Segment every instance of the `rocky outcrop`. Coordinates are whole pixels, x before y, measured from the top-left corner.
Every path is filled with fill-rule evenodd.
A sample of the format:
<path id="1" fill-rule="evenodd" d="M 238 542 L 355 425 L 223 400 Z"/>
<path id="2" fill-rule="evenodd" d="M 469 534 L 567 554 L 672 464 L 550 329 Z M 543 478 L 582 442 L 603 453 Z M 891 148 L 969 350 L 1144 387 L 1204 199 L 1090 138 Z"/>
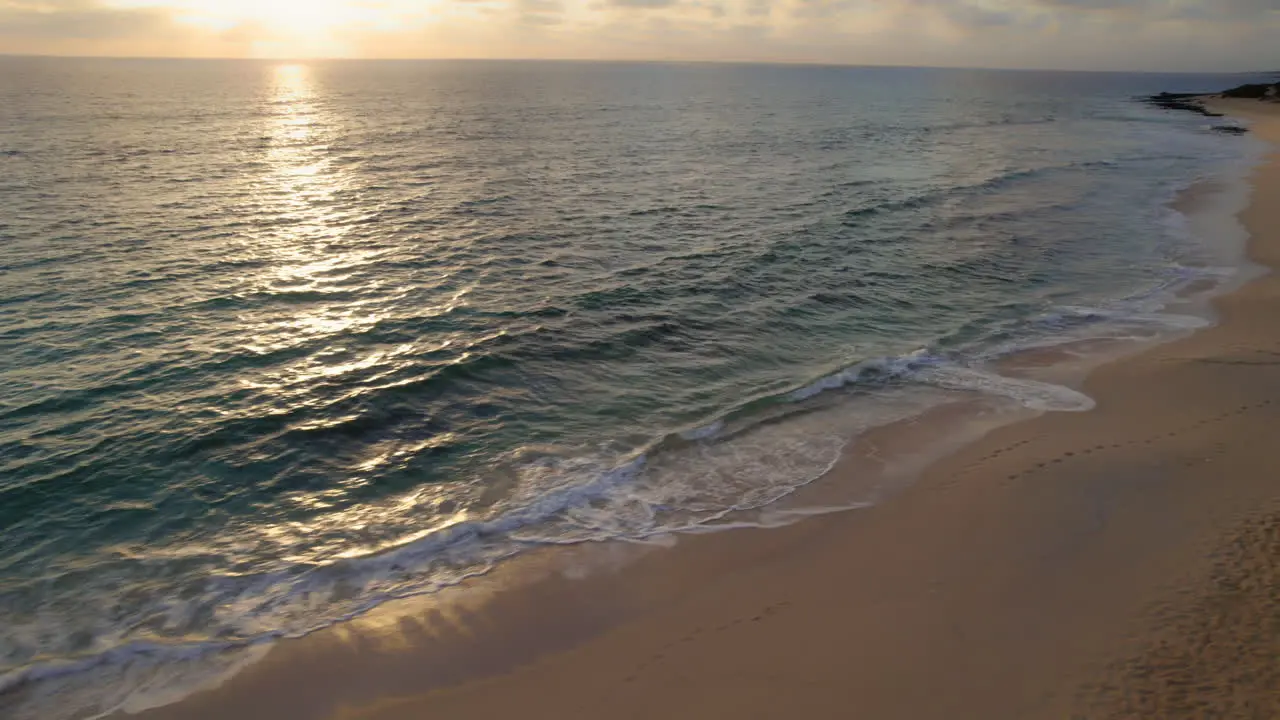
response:
<path id="1" fill-rule="evenodd" d="M 1239 86 L 1223 92 L 1221 97 L 1230 98 L 1255 99 L 1269 101 L 1280 101 L 1280 83 L 1275 83 L 1265 84 L 1248 84 Z"/>
<path id="2" fill-rule="evenodd" d="M 1164 92 L 1157 95 L 1142 98 L 1143 102 L 1168 110 L 1179 110 L 1193 112 L 1210 117 L 1223 117 L 1222 113 L 1211 112 L 1199 100 L 1204 95 L 1188 93 L 1172 93 Z"/>
<path id="3" fill-rule="evenodd" d="M 1267 84 L 1246 84 L 1225 91 L 1221 93 L 1222 97 L 1229 98 L 1252 99 L 1260 99 L 1274 86 Z"/>
<path id="4" fill-rule="evenodd" d="M 1204 105 L 1203 100 L 1210 97 L 1216 97 L 1238 99 L 1253 99 L 1266 102 L 1280 102 L 1280 83 L 1245 84 L 1225 91 L 1216 96 L 1186 93 L 1164 93 L 1138 99 L 1143 102 L 1166 110 L 1187 111 L 1210 117 L 1223 117 L 1222 113 L 1213 112 Z M 1242 134 L 1247 132 L 1247 128 L 1233 125 L 1220 125 L 1210 128 L 1214 131 L 1226 134 Z"/>

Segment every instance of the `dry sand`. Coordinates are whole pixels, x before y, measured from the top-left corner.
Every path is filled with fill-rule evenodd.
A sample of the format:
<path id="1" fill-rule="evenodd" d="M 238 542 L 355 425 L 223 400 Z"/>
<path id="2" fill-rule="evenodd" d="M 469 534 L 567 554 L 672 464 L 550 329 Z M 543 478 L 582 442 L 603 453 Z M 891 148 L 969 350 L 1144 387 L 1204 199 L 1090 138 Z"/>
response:
<path id="1" fill-rule="evenodd" d="M 1098 369 L 1084 385 L 1099 406 L 1089 413 L 1048 415 L 998 428 L 929 468 L 915 485 L 868 510 L 812 518 L 790 526 L 684 538 L 673 548 L 597 547 L 533 556 L 472 587 L 429 601 L 434 607 L 399 606 L 331 631 L 284 644 L 219 689 L 143 715 L 147 718 L 340 718 L 367 720 L 783 718 L 954 719 L 976 718 L 1280 718 L 1280 276 L 1269 275 L 1216 302 L 1222 324 Z M 1280 160 L 1275 157 L 1255 175 L 1255 202 L 1242 218 L 1252 232 L 1251 255 L 1260 264 L 1280 268 Z M 862 449 L 906 445 L 933 432 L 936 417 L 878 431 L 859 445 Z M 1280 107 L 1240 100 L 1224 107 L 1252 120 L 1259 136 L 1280 143 Z M 852 473 L 853 456 L 832 473 Z"/>

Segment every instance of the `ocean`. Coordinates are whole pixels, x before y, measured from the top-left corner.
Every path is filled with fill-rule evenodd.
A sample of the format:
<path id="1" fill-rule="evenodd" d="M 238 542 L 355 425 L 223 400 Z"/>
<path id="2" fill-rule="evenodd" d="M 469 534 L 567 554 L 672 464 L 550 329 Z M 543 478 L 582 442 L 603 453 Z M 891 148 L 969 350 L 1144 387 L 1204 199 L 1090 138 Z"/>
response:
<path id="1" fill-rule="evenodd" d="M 866 431 L 975 395 L 1033 411 L 1080 411 L 1093 405 L 1077 388 L 1001 373 L 1001 362 L 1023 351 L 1090 339 L 1158 339 L 1208 321 L 1168 310 L 1186 288 L 1229 284 L 1241 267 L 1240 241 L 1226 221 L 1203 233 L 1172 202 L 1197 182 L 1227 198 L 1260 153 L 1260 143 L 1211 131 L 1224 121 L 1148 107 L 1133 98 L 1161 91 L 1212 91 L 1254 79 L 1247 76 L 1111 74 L 757 65 L 518 62 L 276 62 L 0 58 L 0 714 L 16 718 L 87 718 L 171 700 L 232 668 L 235 652 L 314 631 L 396 599 L 452 587 L 534 547 L 609 540 L 646 541 L 677 533 L 782 521 L 768 511 L 817 479 Z"/>

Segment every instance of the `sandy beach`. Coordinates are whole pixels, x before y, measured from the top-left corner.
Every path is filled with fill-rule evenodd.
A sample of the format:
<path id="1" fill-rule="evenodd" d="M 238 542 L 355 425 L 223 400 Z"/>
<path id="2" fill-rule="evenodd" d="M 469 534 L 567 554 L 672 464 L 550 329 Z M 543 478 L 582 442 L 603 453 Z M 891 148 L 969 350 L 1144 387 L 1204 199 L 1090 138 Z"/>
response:
<path id="1" fill-rule="evenodd" d="M 279 644 L 258 662 L 217 688 L 131 718 L 187 720 L 222 718 L 340 718 L 366 720 L 537 718 L 866 718 L 870 720 L 992 718 L 1280 718 L 1280 468 L 1273 445 L 1280 418 L 1280 276 L 1271 273 L 1216 301 L 1218 325 L 1099 368 L 1083 384 L 1095 410 L 973 425 L 977 439 L 928 467 L 912 486 L 871 509 L 815 517 L 781 528 L 682 537 L 673 547 L 594 546 L 530 555 L 478 583 L 428 599 L 398 603 L 336 629 Z M 1263 267 L 1280 265 L 1280 155 L 1273 155 L 1254 174 L 1254 201 L 1241 219 L 1251 232 L 1250 256 Z M 874 432 L 832 474 L 852 474 L 873 459 L 906 454 L 949 419 L 937 414 Z M 1213 105 L 1250 122 L 1257 137 L 1280 143 L 1280 105 L 1216 100 Z"/>

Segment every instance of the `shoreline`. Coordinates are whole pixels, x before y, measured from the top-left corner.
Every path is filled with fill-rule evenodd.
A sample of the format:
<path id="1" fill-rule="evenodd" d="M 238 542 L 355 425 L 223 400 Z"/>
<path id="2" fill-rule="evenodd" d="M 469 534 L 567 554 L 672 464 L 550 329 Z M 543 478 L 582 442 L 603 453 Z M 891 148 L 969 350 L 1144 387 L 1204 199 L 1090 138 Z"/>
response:
<path id="1" fill-rule="evenodd" d="M 994 578 L 1068 617 L 1071 605 L 1026 585 L 1031 575 L 1061 586 L 1064 581 L 997 539 L 1034 539 L 1050 556 L 1083 554 L 1118 587 L 1107 617 L 1073 618 L 1090 642 L 1106 645 L 1100 626 L 1114 633 L 1158 595 L 1151 589 L 1169 581 L 1174 567 L 1150 568 L 1142 593 L 1090 547 L 1074 548 L 1073 534 L 1089 537 L 1105 530 L 1056 527 L 1049 534 L 995 511 L 1029 506 L 1047 519 L 1066 506 L 1087 526 L 1098 498 L 1078 498 L 1079 489 L 1061 477 L 1050 503 L 1023 479 L 1058 472 L 1111 449 L 1068 451 L 1048 461 L 1033 460 L 1064 441 L 1046 436 L 1087 434 L 1080 419 L 1109 411 L 1114 379 L 1142 380 L 1129 366 L 1146 364 L 1229 324 L 1223 306 L 1253 285 L 1215 300 L 1224 318 L 1220 325 L 1103 366 L 1083 381 L 1101 407 L 1083 416 L 1050 413 L 1028 420 L 988 417 L 961 446 L 930 466 L 919 483 L 868 513 L 838 513 L 782 527 L 681 537 L 674 551 L 655 553 L 642 546 L 537 552 L 489 575 L 485 587 L 520 586 L 505 591 L 462 587 L 438 597 L 402 601 L 343 627 L 280 643 L 260 662 L 216 689 L 143 714 L 146 718 L 222 717 L 270 709 L 272 717 L 326 717 L 336 706 L 346 706 L 343 717 L 418 718 L 427 706 L 447 717 L 493 717 L 499 712 L 566 711 L 551 700 L 555 682 L 597 683 L 580 716 L 599 716 L 614 694 L 635 700 L 636 717 L 695 715 L 694 708 L 749 715 L 772 700 L 759 692 L 769 686 L 793 701 L 803 691 L 814 715 L 835 716 L 841 702 L 879 698 L 868 717 L 935 717 L 934 712 L 964 712 L 981 698 L 948 699 L 954 708 L 919 706 L 907 712 L 905 679 L 933 674 L 916 668 L 923 659 L 945 675 L 947 663 L 927 656 L 931 651 L 962 665 L 974 640 L 953 636 L 937 618 L 996 614 L 1002 600 L 952 568 L 939 564 L 937 553 L 956 553 L 938 526 L 977 532 L 962 545 L 979 545 L 999 562 Z M 910 445 L 936 432 L 945 419 L 926 417 L 871 431 L 862 462 L 875 462 L 883 445 Z M 989 617 L 1006 663 L 1024 633 L 1062 641 L 1067 634 L 1042 630 L 1026 616 L 1012 629 Z M 841 591 L 833 594 L 868 610 L 867 619 L 840 625 L 841 610 L 819 589 L 828 582 Z M 1125 512 L 1157 527 L 1161 520 L 1140 509 L 1143 494 L 1128 486 L 1117 501 Z M 1081 651 L 1075 660 L 1048 663 L 1075 678 L 1105 653 Z M 804 658 L 803 638 L 841 635 L 842 641 Z M 760 646 L 806 667 L 803 673 L 762 661 Z M 882 540 L 909 538 L 913 546 L 876 556 Z M 1250 488 L 1231 501 L 1270 499 L 1264 488 Z M 842 561 L 852 562 L 865 576 L 830 571 Z M 442 680 L 427 686 L 423 668 L 440 668 Z M 1032 469 L 1016 473 L 992 470 L 1021 461 Z M 314 702 L 285 691 L 290 684 L 313 694 Z M 626 661 L 644 657 L 643 669 L 623 672 Z M 847 457 L 830 472 L 852 476 Z M 1005 717 L 995 698 L 982 711 Z M 1026 708 L 1030 694 L 1043 701 L 1043 692 L 1015 693 Z M 957 499 L 970 516 L 953 513 L 947 504 Z M 620 568 L 607 556 L 616 551 L 629 560 Z M 348 677 L 352 662 L 374 666 Z M 824 670 L 865 676 L 842 681 Z M 981 667 L 1000 668 L 998 651 Z M 1252 256 L 1264 239 L 1255 227 Z M 1141 439 L 1135 454 L 1159 441 Z M 1053 707 L 1063 707 L 1061 694 L 1050 693 Z M 975 520 L 989 518 L 1003 536 Z M 913 628 L 906 618 L 926 621 L 926 628 Z M 909 532 L 893 523 L 918 522 Z M 895 681 L 888 672 L 893 668 L 906 673 Z M 862 647 L 861 657 L 849 657 L 851 647 Z M 348 683 L 347 689 L 309 687 Z M 923 571 L 919 577 L 891 565 Z M 970 679 L 993 675 L 957 673 Z M 976 599 L 992 600 L 985 610 Z"/>
<path id="2" fill-rule="evenodd" d="M 1126 716 L 1135 711 L 1176 718 L 1207 701 L 1234 714 L 1278 702 L 1264 666 L 1236 673 L 1220 665 L 1251 654 L 1217 653 L 1218 666 L 1189 669 L 1206 654 L 1168 648 L 1222 633 L 1212 628 L 1186 638 L 1161 634 L 1161 624 L 1203 629 L 1202 613 L 1241 568 L 1234 546 L 1264 557 L 1275 517 L 1247 520 L 1276 498 L 1266 476 L 1265 423 L 1241 422 L 1243 415 L 1270 413 L 1280 379 L 1240 377 L 1224 404 L 1225 376 L 1264 373 L 1275 351 L 1248 351 L 1215 338 L 1238 334 L 1258 304 L 1271 302 L 1275 275 L 1266 275 L 1215 301 L 1221 324 L 1101 368 L 1084 382 L 1100 408 L 1088 415 L 1047 415 L 1002 428 L 931 467 L 922 482 L 877 513 L 830 518 L 819 536 L 800 542 L 806 550 L 862 561 L 865 574 L 851 586 L 834 583 L 849 593 L 815 617 L 783 619 L 801 605 L 820 609 L 822 584 L 835 581 L 834 564 L 789 555 L 778 570 L 797 582 L 781 581 L 785 598 L 760 606 L 769 593 L 755 591 L 757 612 L 715 627 L 716 632 L 756 637 L 701 640 L 701 628 L 664 647 L 620 683 L 643 686 L 596 693 L 581 716 L 605 711 L 614 695 L 638 717 L 716 714 L 773 717 L 786 711 L 839 717 L 843 708 L 859 705 L 867 717 L 1060 717 L 1088 706 L 1092 717 Z M 486 717 L 548 699 L 555 679 L 587 677 L 595 666 L 643 646 L 643 637 L 619 637 L 615 635 L 508 675 L 349 713 L 343 717 L 399 719 L 420 716 L 426 709 L 446 717 Z M 892 526 L 882 537 L 917 540 L 929 549 L 900 564 L 911 569 L 942 568 L 943 577 L 903 577 L 852 537 L 822 543 L 825 533 L 867 533 L 909 518 L 912 510 L 925 520 L 914 533 Z M 998 565 L 955 574 L 956 563 L 937 563 L 938 556 L 957 555 L 935 522 L 1002 539 L 1038 540 L 1043 553 L 1010 552 L 1007 542 L 977 542 Z M 1276 218 L 1257 202 L 1244 213 L 1253 235 L 1248 253 L 1265 267 L 1276 268 Z M 1195 397 L 1152 397 L 1150 374 L 1194 376 L 1171 387 L 1209 386 Z M 1249 116 L 1269 141 L 1280 139 L 1280 119 L 1237 103 L 1217 103 L 1232 114 Z M 1013 532 L 992 532 L 975 517 L 954 517 L 944 498 L 948 493 Z M 1110 440 L 1032 463 L 1036 444 L 1060 449 L 1083 436 Z M 945 678 L 948 672 L 968 677 L 935 682 L 941 698 L 914 698 L 904 680 Z M 1274 192 L 1280 171 L 1275 155 L 1254 174 L 1256 194 Z M 864 597 L 873 620 L 849 633 L 842 607 Z M 1091 479 L 1091 497 L 1081 497 L 1070 464 L 1089 465 L 1108 482 Z M 762 642 L 773 654 L 808 663 L 805 673 L 772 657 L 749 657 Z M 1227 494 L 1203 484 L 1242 465 Z M 1024 479 L 1039 475 L 1054 480 L 1049 503 Z M 1054 529 L 1009 517 L 1012 508 L 1034 512 Z M 1156 425 L 1134 435 L 1126 416 L 1134 413 Z M 985 488 L 959 487 L 958 475 L 984 475 Z M 808 648 L 814 638 L 845 635 L 833 648 Z M 1249 339 L 1279 347 L 1278 339 L 1250 326 Z M 1266 635 L 1255 640 L 1253 658 L 1268 662 Z M 674 616 L 726 618 L 725 611 L 692 610 Z M 1023 471 L 995 478 L 992 465 L 1023 465 Z M 1179 684 L 1189 676 L 1205 689 L 1203 698 Z M 884 632 L 879 624 L 900 615 L 916 623 L 886 623 L 899 632 Z M 987 665 L 956 671 L 985 650 Z M 880 576 L 897 592 L 867 589 Z M 697 645 L 713 652 L 709 662 L 697 662 Z M 977 587 L 985 574 L 1004 592 Z M 1219 681 L 1223 676 L 1255 680 L 1254 686 Z M 929 611 L 893 608 L 886 601 L 919 605 Z M 1103 581 L 1087 591 L 1071 578 Z M 653 633 L 679 624 L 653 623 L 646 629 Z M 1268 593 L 1267 581 L 1255 579 L 1255 592 Z M 1227 432 L 1206 430 L 1215 423 L 1230 426 Z M 1075 522 L 1061 522 L 1060 513 L 1077 514 Z M 1274 606 L 1264 600 L 1254 604 L 1274 614 Z M 1054 617 L 1067 627 L 1044 628 Z M 830 552 L 841 544 L 851 557 Z M 948 588 L 959 575 L 965 587 Z M 1102 452 L 1123 458 L 1095 459 Z M 1099 434 L 1096 424 L 1114 425 Z"/>
<path id="3" fill-rule="evenodd" d="M 431 704 L 446 696 L 461 704 L 447 715 L 486 717 L 486 709 L 472 710 L 462 696 L 505 682 L 517 683 L 537 667 L 521 666 L 534 659 L 546 659 L 543 665 L 564 662 L 592 647 L 617 645 L 617 635 L 637 626 L 652 626 L 655 615 L 681 611 L 686 589 L 672 580 L 672 564 L 682 565 L 674 575 L 686 582 L 713 577 L 712 585 L 728 583 L 737 572 L 760 577 L 754 566 L 763 560 L 783 564 L 816 543 L 849 544 L 843 533 L 887 533 L 882 519 L 838 512 L 779 528 L 734 530 L 707 536 L 681 536 L 675 553 L 651 552 L 645 547 L 586 547 L 535 552 L 485 577 L 484 588 L 459 587 L 441 597 L 414 598 L 309 637 L 278 643 L 262 661 L 221 687 L 142 714 L 148 717 L 217 717 L 273 704 L 265 694 L 283 692 L 278 683 L 307 687 L 318 672 L 335 685 L 348 681 L 341 664 L 373 660 L 380 674 L 396 674 L 397 665 L 417 667 L 399 678 L 363 678 L 368 686 L 356 693 L 336 692 L 325 700 L 329 707 L 359 705 L 346 711 L 351 717 L 417 717 L 411 707 L 429 697 L 412 697 L 434 688 Z M 987 416 L 930 464 L 921 483 L 888 502 L 880 515 L 920 503 L 919 493 L 952 492 L 939 476 L 960 469 L 967 478 L 985 471 L 974 467 L 974 447 L 991 445 L 994 437 L 1028 437 L 1026 427 L 1060 415 L 1043 415 L 1030 419 Z M 844 458 L 833 472 L 854 476 L 850 461 L 876 462 L 882 446 L 904 445 L 941 434 L 955 410 L 945 405 L 934 414 L 872 430 L 868 455 Z M 782 598 L 726 629 L 769 624 L 801 603 Z M 564 602 L 572 611 L 540 612 L 518 609 L 502 599 L 503 594 L 542 597 L 549 603 Z M 273 716 L 321 717 L 330 714 L 318 703 L 305 708 L 294 695 L 273 711 Z M 1170 346 L 1160 345 L 1124 355 L 1100 369 L 1113 373 L 1116 364 L 1135 363 Z M 444 680 L 428 685 L 420 677 L 424 658 L 434 662 Z M 480 646 L 462 670 L 452 666 L 463 646 L 475 646 L 478 637 Z M 976 464 L 1006 456 L 1028 454 L 1016 440 L 1014 450 L 979 456 Z M 425 653 L 424 640 L 442 634 L 450 641 Z M 1253 102 L 1229 102 L 1230 114 L 1248 114 Z M 458 618 L 472 618 L 471 634 L 450 631 L 467 628 Z M 706 643 L 703 632 L 678 645 Z M 508 638 L 525 633 L 515 653 Z M 521 626 L 544 623 L 532 633 Z M 404 637 L 416 637 L 418 642 L 403 643 Z M 625 585 L 627 594 L 610 586 Z M 1083 384 L 1093 385 L 1092 372 Z M 969 465 L 955 465 L 962 456 Z"/>

